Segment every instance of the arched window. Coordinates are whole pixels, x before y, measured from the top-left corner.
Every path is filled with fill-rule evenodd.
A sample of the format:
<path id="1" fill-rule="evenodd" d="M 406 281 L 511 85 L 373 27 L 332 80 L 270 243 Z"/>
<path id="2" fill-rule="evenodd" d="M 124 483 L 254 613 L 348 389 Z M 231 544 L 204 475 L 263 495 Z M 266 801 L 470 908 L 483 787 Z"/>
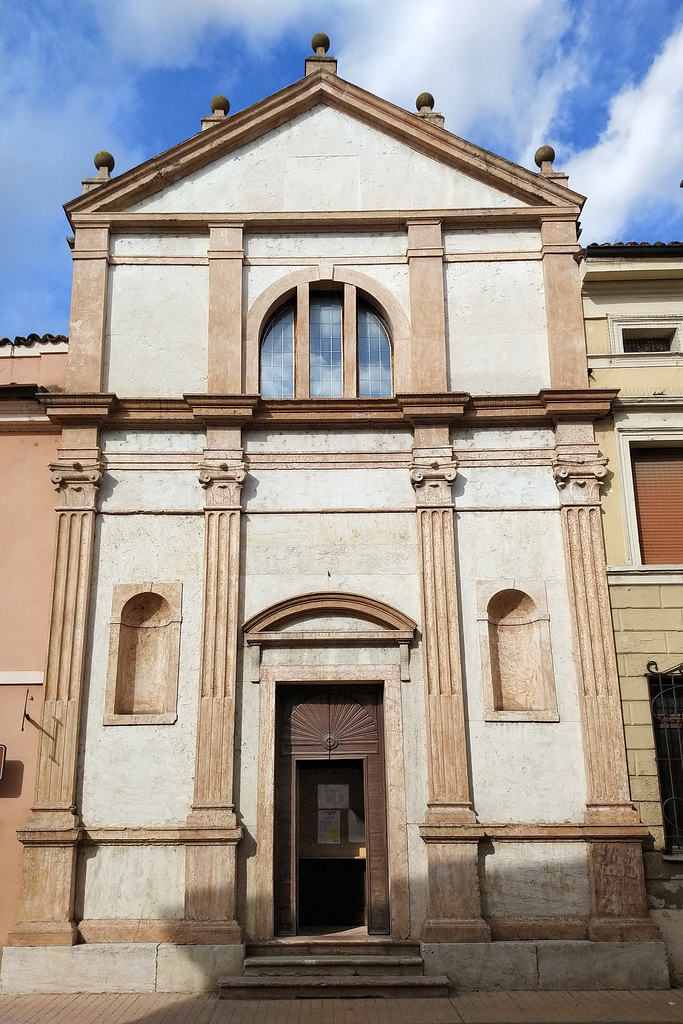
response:
<path id="1" fill-rule="evenodd" d="M 294 397 L 294 327 L 295 305 L 291 302 L 276 313 L 266 328 L 261 347 L 261 397 L 265 399 L 290 399 Z"/>
<path id="2" fill-rule="evenodd" d="M 261 341 L 260 366 L 260 391 L 262 399 L 322 398 L 384 398 L 392 395 L 392 361 L 390 336 L 385 322 L 366 300 L 357 299 L 356 287 L 346 284 L 343 291 L 323 291 L 300 287 L 298 298 L 281 306 L 268 322 Z M 299 314 L 307 306 L 308 313 Z"/>
<path id="3" fill-rule="evenodd" d="M 387 330 L 379 316 L 365 303 L 359 303 L 357 311 L 357 348 L 358 396 L 374 398 L 381 397 L 390 397 L 392 392 L 391 349 Z"/>

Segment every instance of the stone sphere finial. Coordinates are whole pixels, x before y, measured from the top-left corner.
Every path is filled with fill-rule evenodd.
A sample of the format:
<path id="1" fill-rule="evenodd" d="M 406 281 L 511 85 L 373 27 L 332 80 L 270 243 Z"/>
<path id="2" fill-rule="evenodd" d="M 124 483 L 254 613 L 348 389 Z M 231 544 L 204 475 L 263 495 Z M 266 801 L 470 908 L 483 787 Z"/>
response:
<path id="1" fill-rule="evenodd" d="M 534 161 L 540 169 L 544 163 L 548 163 L 552 164 L 556 155 L 553 147 L 546 145 L 547 146 L 542 146 L 535 152 Z"/>
<path id="2" fill-rule="evenodd" d="M 427 108 L 433 110 L 435 103 L 433 95 L 428 92 L 423 92 L 416 98 L 416 107 L 418 111 Z"/>
<path id="3" fill-rule="evenodd" d="M 330 49 L 330 40 L 327 34 L 323 32 L 316 32 L 312 38 L 311 43 L 313 49 L 317 56 L 322 56 Z M 322 50 L 324 54 L 320 54 L 319 50 Z"/>
<path id="4" fill-rule="evenodd" d="M 230 104 L 228 99 L 223 95 L 219 94 L 214 96 L 211 102 L 211 110 L 214 115 L 217 111 L 221 111 L 227 115 L 230 109 Z"/>
<path id="5" fill-rule="evenodd" d="M 113 155 L 106 151 L 98 151 L 94 158 L 94 165 L 98 171 L 105 167 L 110 173 L 114 170 L 115 162 Z"/>

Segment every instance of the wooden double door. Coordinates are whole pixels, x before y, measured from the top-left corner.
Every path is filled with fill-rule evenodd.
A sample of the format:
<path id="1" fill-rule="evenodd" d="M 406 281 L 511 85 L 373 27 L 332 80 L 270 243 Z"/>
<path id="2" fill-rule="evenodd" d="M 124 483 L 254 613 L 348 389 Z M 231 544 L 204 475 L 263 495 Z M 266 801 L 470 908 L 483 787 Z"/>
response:
<path id="1" fill-rule="evenodd" d="M 275 895 L 276 933 L 284 935 L 313 933 L 364 925 L 372 935 L 389 933 L 389 907 L 386 798 L 382 689 L 381 685 L 319 686 L 279 686 L 276 742 L 275 835 Z"/>

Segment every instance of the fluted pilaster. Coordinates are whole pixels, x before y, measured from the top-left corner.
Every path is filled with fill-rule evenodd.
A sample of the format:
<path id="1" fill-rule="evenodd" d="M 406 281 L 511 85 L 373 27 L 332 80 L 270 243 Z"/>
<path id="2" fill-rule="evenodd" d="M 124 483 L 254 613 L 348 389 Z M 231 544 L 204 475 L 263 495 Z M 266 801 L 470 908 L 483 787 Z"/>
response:
<path id="1" fill-rule="evenodd" d="M 246 475 L 242 464 L 223 465 L 208 464 L 202 468 L 199 479 L 206 492 L 205 531 L 204 610 L 193 808 L 187 824 L 220 830 L 223 842 L 219 844 L 195 845 L 186 849 L 186 918 L 203 924 L 206 942 L 240 942 L 241 932 L 236 920 L 236 846 L 243 832 L 236 824 L 233 793 L 237 636 L 240 566 L 240 507 L 241 491 Z"/>
<path id="2" fill-rule="evenodd" d="M 428 917 L 423 926 L 422 939 L 427 942 L 488 941 L 491 933 L 482 918 L 477 868 L 478 840 L 470 798 L 456 575 L 457 571 L 451 486 L 457 475 L 450 448 L 424 458 L 417 451 L 410 478 L 415 490 L 422 602 L 423 655 L 427 727 L 428 803 L 425 824 L 419 829 L 427 847 L 428 881 Z"/>
<path id="3" fill-rule="evenodd" d="M 625 826 L 623 840 L 588 843 L 592 904 L 589 934 L 594 940 L 651 940 L 659 938 L 658 928 L 648 919 L 641 845 L 633 834 L 639 818 L 630 798 L 619 689 L 600 514 L 600 487 L 606 474 L 606 459 L 588 455 L 583 458 L 560 453 L 553 466 L 560 497 L 570 601 L 577 656 L 579 702 L 582 722 L 587 790 L 586 823 L 598 826 Z"/>
<path id="4" fill-rule="evenodd" d="M 96 497 L 101 478 L 100 464 L 61 463 L 51 464 L 52 480 L 58 493 L 56 549 L 44 700 L 39 745 L 35 800 L 24 831 L 19 833 L 24 849 L 20 918 L 8 937 L 11 945 L 71 944 L 77 940 L 73 912 L 76 854 L 80 823 L 76 809 L 76 789 L 82 692 L 87 635 Z"/>

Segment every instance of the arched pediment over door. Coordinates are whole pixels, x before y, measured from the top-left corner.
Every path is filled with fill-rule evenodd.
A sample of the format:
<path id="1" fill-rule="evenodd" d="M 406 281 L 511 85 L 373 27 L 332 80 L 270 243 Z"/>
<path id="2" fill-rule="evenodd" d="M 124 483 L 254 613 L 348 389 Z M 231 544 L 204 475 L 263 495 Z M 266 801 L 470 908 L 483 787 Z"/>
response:
<path id="1" fill-rule="evenodd" d="M 416 623 L 401 611 L 379 600 L 361 595 L 343 592 L 314 592 L 289 598 L 269 606 L 246 621 L 243 627 L 246 641 L 253 651 L 252 668 L 252 682 L 259 682 L 261 649 L 265 646 L 318 646 L 323 645 L 398 646 L 400 654 L 401 680 L 409 679 L 409 646 L 415 635 Z"/>

